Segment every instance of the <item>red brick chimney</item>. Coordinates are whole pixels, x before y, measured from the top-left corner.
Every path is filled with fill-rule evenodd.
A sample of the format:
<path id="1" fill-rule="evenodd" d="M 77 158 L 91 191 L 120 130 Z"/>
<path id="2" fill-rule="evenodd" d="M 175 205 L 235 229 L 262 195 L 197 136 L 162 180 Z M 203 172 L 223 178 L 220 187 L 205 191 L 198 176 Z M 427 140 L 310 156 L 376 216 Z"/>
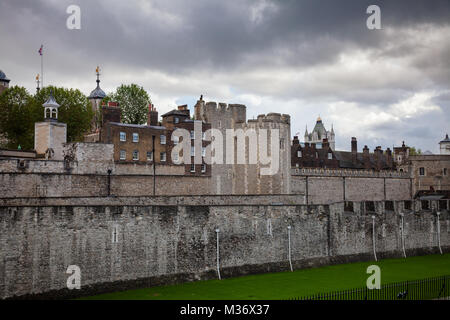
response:
<path id="1" fill-rule="evenodd" d="M 364 167 L 365 169 L 369 169 L 371 168 L 370 159 L 369 149 L 366 144 L 363 149 L 363 159 Z"/>
<path id="2" fill-rule="evenodd" d="M 148 114 L 147 125 L 152 126 L 157 126 L 158 124 L 158 112 L 154 106 L 154 105 L 150 103 L 148 107 Z"/>

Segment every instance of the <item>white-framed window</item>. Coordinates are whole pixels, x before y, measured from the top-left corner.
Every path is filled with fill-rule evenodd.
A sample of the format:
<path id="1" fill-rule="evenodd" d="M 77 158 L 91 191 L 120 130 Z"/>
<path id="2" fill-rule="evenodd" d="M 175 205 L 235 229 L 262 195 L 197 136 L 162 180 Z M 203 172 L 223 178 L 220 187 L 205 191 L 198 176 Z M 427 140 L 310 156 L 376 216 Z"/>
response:
<path id="1" fill-rule="evenodd" d="M 302 152 L 303 151 L 299 150 L 297 152 L 297 157 L 300 157 L 298 158 L 302 157 Z"/>
<path id="2" fill-rule="evenodd" d="M 191 164 L 190 167 L 190 172 L 195 172 L 195 164 Z"/>
<path id="3" fill-rule="evenodd" d="M 202 157 L 205 157 L 206 155 L 206 147 L 202 147 Z"/>
<path id="4" fill-rule="evenodd" d="M 176 145 L 179 143 L 179 136 L 173 136 L 173 144 Z"/>
<path id="5" fill-rule="evenodd" d="M 126 158 L 126 151 L 124 150 L 120 150 L 120 160 L 125 160 Z"/>
<path id="6" fill-rule="evenodd" d="M 330 153 L 332 152 L 328 153 L 328 158 L 330 161 L 333 157 L 332 158 L 332 153 Z"/>
<path id="7" fill-rule="evenodd" d="M 160 143 L 161 145 L 165 145 L 166 143 L 166 136 L 164 135 L 160 135 Z"/>
<path id="8" fill-rule="evenodd" d="M 195 156 L 195 146 L 191 146 L 191 156 Z"/>
<path id="9" fill-rule="evenodd" d="M 166 152 L 161 152 L 160 155 L 160 160 L 161 162 L 165 162 L 166 160 Z"/>
<path id="10" fill-rule="evenodd" d="M 179 123 L 179 118 L 178 117 L 174 117 L 174 123 L 177 124 Z"/>
<path id="11" fill-rule="evenodd" d="M 204 173 L 206 172 L 206 164 L 202 164 L 201 167 L 201 172 Z"/>
<path id="12" fill-rule="evenodd" d="M 178 153 L 174 153 L 173 156 L 173 160 L 174 162 L 178 162 L 179 160 L 179 154 Z"/>
<path id="13" fill-rule="evenodd" d="M 420 167 L 419 170 L 419 175 L 421 176 L 425 176 L 425 168 L 424 167 Z"/>
<path id="14" fill-rule="evenodd" d="M 190 132 L 190 135 L 191 139 L 195 139 L 195 133 L 192 129 Z"/>
<path id="15" fill-rule="evenodd" d="M 139 160 L 139 152 L 138 150 L 134 150 L 133 153 L 133 160 L 135 161 Z"/>
<path id="16" fill-rule="evenodd" d="M 126 141 L 126 132 L 120 132 L 120 141 Z"/>
<path id="17" fill-rule="evenodd" d="M 148 151 L 147 154 L 147 161 L 153 161 L 153 152 L 152 151 Z"/>
<path id="18" fill-rule="evenodd" d="M 133 133 L 132 136 L 132 141 L 136 143 L 139 142 L 139 134 L 137 133 Z"/>

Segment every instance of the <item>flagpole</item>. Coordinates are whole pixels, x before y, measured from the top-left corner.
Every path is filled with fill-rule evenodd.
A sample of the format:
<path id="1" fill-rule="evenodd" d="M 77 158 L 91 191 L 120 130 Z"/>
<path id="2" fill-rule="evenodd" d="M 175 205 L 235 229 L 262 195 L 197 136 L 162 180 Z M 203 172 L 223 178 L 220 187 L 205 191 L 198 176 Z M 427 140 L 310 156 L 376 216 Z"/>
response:
<path id="1" fill-rule="evenodd" d="M 43 50 L 42 49 L 41 55 L 41 80 L 42 88 L 44 88 L 44 80 L 43 65 Z M 41 47 L 41 49 L 43 48 L 43 44 Z"/>

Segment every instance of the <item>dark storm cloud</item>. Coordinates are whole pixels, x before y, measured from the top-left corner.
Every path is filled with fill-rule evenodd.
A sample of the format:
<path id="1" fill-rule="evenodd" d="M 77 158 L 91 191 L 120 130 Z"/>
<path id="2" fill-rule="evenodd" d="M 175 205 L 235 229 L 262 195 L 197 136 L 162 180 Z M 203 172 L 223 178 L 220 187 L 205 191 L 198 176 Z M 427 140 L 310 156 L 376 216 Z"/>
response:
<path id="1" fill-rule="evenodd" d="M 43 0 L 39 1 L 9 0 L 0 2 L 0 36 L 2 47 L 0 66 L 14 82 L 33 88 L 32 80 L 39 67 L 38 47 L 44 42 L 48 78 L 68 86 L 78 86 L 86 90 L 93 85 L 85 82 L 99 63 L 106 72 L 101 84 L 111 89 L 126 81 L 138 82 L 159 97 L 163 109 L 183 97 L 191 101 L 201 93 L 209 93 L 212 99 L 241 100 L 248 104 L 249 115 L 275 110 L 292 114 L 294 122 L 301 122 L 301 127 L 317 116 L 317 110 L 328 112 L 343 135 L 349 120 L 338 122 L 343 109 L 357 123 L 365 111 L 386 113 L 384 122 L 377 125 L 368 119 L 365 124 L 366 132 L 353 133 L 368 137 L 379 137 L 388 132 L 390 138 L 398 140 L 409 134 L 417 138 L 416 143 L 431 143 L 420 116 L 430 121 L 440 107 L 442 115 L 435 123 L 435 132 L 448 130 L 449 99 L 445 93 L 450 85 L 450 0 L 429 1 L 315 0 L 243 1 L 179 0 L 139 1 Z M 408 121 L 394 122 L 399 116 L 393 105 L 405 101 L 423 90 L 437 107 L 425 109 L 415 106 L 417 112 Z M 367 30 L 366 25 L 366 7 L 374 3 L 381 7 L 382 30 Z M 73 31 L 66 28 L 66 7 L 72 4 L 80 5 L 82 17 L 81 30 Z M 342 105 L 339 110 L 330 106 Z"/>

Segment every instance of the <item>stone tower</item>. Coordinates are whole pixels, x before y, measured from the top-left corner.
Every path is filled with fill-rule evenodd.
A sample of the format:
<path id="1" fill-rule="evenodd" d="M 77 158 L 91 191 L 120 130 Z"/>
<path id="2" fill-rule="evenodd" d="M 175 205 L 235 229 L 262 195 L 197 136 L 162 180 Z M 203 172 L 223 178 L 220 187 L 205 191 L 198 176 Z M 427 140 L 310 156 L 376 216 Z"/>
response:
<path id="1" fill-rule="evenodd" d="M 246 105 L 209 102 L 205 103 L 202 96 L 195 106 L 195 119 L 204 121 L 211 124 L 211 128 L 219 130 L 222 134 L 223 142 L 223 164 L 212 164 L 211 168 L 212 184 L 216 194 L 286 194 L 290 192 L 290 119 L 289 115 L 270 113 L 266 115 L 259 115 L 257 119 L 246 122 Z M 279 162 L 273 174 L 263 174 L 268 168 L 267 163 L 263 163 L 259 151 L 261 147 L 259 137 L 261 129 L 266 129 L 268 135 L 267 154 L 271 159 L 275 159 Z M 279 134 L 277 145 L 278 154 L 275 158 L 270 154 L 271 144 L 270 130 L 276 130 Z M 239 163 L 238 156 L 239 151 L 244 153 L 245 163 Z M 232 164 L 228 163 L 227 158 L 231 154 L 234 159 Z M 235 136 L 227 140 L 227 131 Z M 256 157 L 256 163 L 252 163 L 251 157 Z M 252 136 L 255 132 L 257 137 L 252 142 Z M 239 138 L 243 143 L 239 147 Z"/>
<path id="2" fill-rule="evenodd" d="M 320 119 L 320 115 L 317 119 L 316 124 L 313 130 L 312 130 L 309 134 L 307 129 L 305 130 L 304 141 L 304 142 L 309 143 L 314 143 L 320 148 L 323 141 L 323 139 L 328 139 L 328 141 L 329 145 L 332 150 L 335 150 L 335 135 L 333 127 L 333 125 L 330 131 L 327 131 L 323 123 L 321 117 Z"/>
<path id="3" fill-rule="evenodd" d="M 5 74 L 1 69 L 0 71 L 0 94 L 9 87 L 9 85 L 10 79 L 7 78 Z"/>
<path id="4" fill-rule="evenodd" d="M 58 104 L 53 96 L 51 92 L 48 100 L 43 104 L 44 110 L 44 121 L 35 123 L 35 137 L 34 148 L 37 154 L 44 155 L 46 159 L 63 160 L 63 144 L 66 143 L 67 135 L 67 124 L 58 122 L 58 109 L 60 105 Z"/>
<path id="5" fill-rule="evenodd" d="M 445 155 L 450 155 L 450 139 L 447 133 L 445 137 L 442 141 L 439 142 L 440 148 L 440 154 Z"/>
<path id="6" fill-rule="evenodd" d="M 90 100 L 94 114 L 94 118 L 92 123 L 91 126 L 91 132 L 97 132 L 98 126 L 98 116 L 102 100 L 106 97 L 106 95 L 104 91 L 100 88 L 100 82 L 99 78 L 100 74 L 100 68 L 97 66 L 96 70 L 97 80 L 96 79 L 97 84 L 96 88 L 91 92 L 88 98 Z"/>

